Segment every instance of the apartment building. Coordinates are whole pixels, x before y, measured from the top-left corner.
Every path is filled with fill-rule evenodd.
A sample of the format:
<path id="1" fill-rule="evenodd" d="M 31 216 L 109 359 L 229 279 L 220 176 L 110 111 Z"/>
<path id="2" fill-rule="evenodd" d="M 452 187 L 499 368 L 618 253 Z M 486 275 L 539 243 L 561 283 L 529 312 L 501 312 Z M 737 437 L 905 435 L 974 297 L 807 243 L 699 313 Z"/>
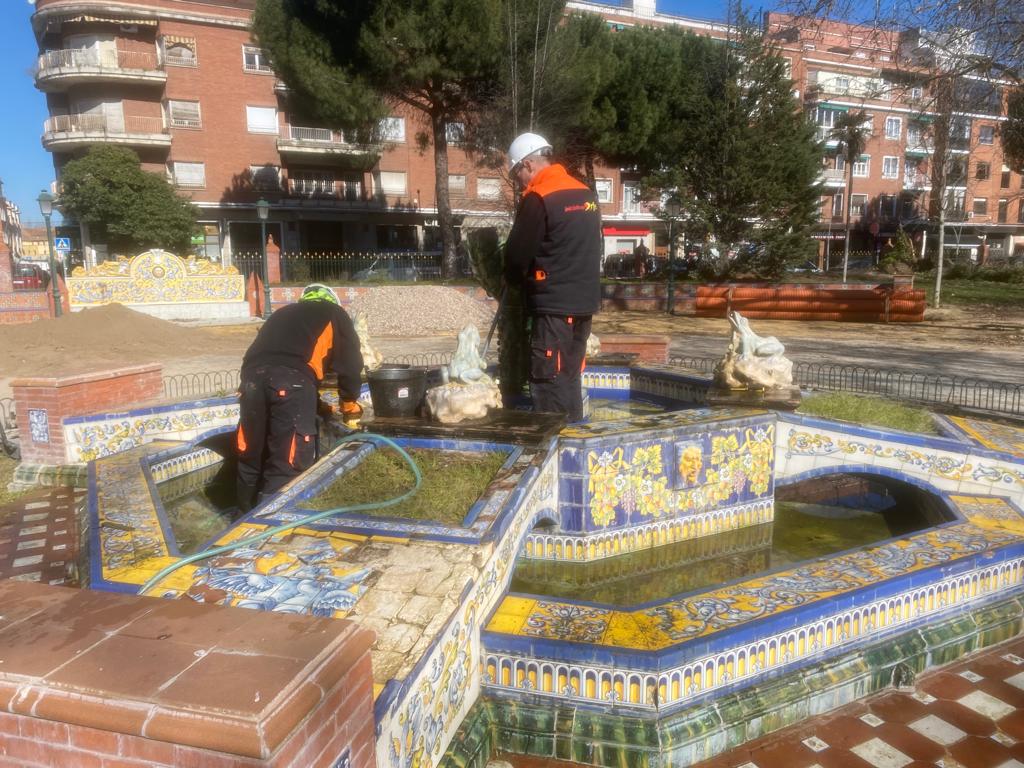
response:
<path id="1" fill-rule="evenodd" d="M 789 64 L 797 98 L 802 101 L 826 148 L 821 216 L 816 237 L 824 243 L 840 244 L 845 237 L 846 167 L 831 131 L 840 115 L 849 110 L 865 110 L 870 134 L 865 151 L 853 168 L 851 236 L 852 248 L 874 252 L 884 249 L 901 227 L 911 234 L 919 250 L 937 232 L 926 222 L 932 193 L 930 165 L 934 160 L 933 105 L 927 74 L 929 67 L 938 66 L 935 42 L 925 32 L 896 33 L 830 22 L 807 26 L 786 15 L 766 13 L 764 33 L 779 46 Z M 1004 119 L 1005 92 L 980 80 L 963 84 L 975 92 L 961 112 L 954 112 L 950 133 L 950 182 L 947 188 L 946 257 L 1007 257 L 1024 250 L 1024 179 L 1005 164 L 999 142 L 999 125 Z"/>
<path id="2" fill-rule="evenodd" d="M 380 125 L 381 143 L 371 147 L 349 144 L 342 133 L 307 119 L 290 106 L 287 90 L 252 39 L 248 28 L 255 0 L 37 0 L 32 22 L 40 51 L 35 85 L 46 94 L 49 116 L 43 128 L 42 145 L 52 153 L 58 181 L 62 166 L 97 143 L 123 144 L 139 154 L 144 169 L 160 172 L 198 207 L 205 239 L 200 249 L 209 257 L 227 259 L 231 253 L 257 251 L 261 237 L 254 203 L 262 197 L 270 202 L 269 232 L 286 251 L 366 251 L 439 247 L 432 149 L 419 147 L 416 136 L 428 128 L 416 113 L 397 111 Z M 513 206 L 509 181 L 503 170 L 481 168 L 458 147 L 459 125 L 450 126 L 449 183 L 456 220 L 462 229 L 509 218 Z M 659 222 L 640 196 L 638 174 L 614 168 L 599 168 L 597 188 L 605 220 L 606 253 L 629 252 L 642 239 L 654 250 Z M 579 8 L 609 13 L 609 24 L 650 23 L 655 15 L 653 1 L 639 0 L 636 8 L 614 9 L 590 3 L 575 3 Z M 104 250 L 83 231 L 84 246 Z"/>
<path id="3" fill-rule="evenodd" d="M 3 189 L 3 182 L 0 180 L 0 238 L 7 247 L 10 254 L 17 258 L 22 255 L 22 228 L 19 209 L 17 205 L 5 197 Z"/>

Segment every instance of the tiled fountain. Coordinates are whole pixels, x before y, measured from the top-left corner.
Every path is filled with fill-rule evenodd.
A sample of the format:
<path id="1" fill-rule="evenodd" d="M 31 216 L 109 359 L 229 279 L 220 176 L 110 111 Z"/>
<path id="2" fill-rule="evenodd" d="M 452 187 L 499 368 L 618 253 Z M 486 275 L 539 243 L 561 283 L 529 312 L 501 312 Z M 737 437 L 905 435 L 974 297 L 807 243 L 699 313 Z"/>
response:
<path id="1" fill-rule="evenodd" d="M 465 452 L 500 452 L 505 458 L 489 487 L 458 526 L 377 516 L 339 515 L 177 570 L 151 590 L 154 595 L 291 613 L 346 617 L 378 633 L 373 652 L 378 765 L 399 768 L 445 765 L 482 765 L 492 747 L 609 765 L 681 766 L 813 713 L 835 707 L 930 665 L 1017 632 L 1021 625 L 1020 586 L 1024 576 L 1024 433 L 974 418 L 941 419 L 944 437 L 924 437 L 761 410 L 701 407 L 707 381 L 664 366 L 587 369 L 592 422 L 555 431 L 542 423 L 521 430 L 481 429 L 441 436 L 391 430 L 403 446 Z M 132 592 L 181 555 L 160 496 L 167 483 L 203 485 L 224 460 L 201 440 L 153 442 L 99 458 L 90 468 L 91 588 Z M 772 547 L 776 487 L 837 474 L 853 474 L 878 488 L 912 488 L 922 501 L 913 525 L 807 556 L 780 558 Z M 358 440 L 338 446 L 277 497 L 212 537 L 210 544 L 226 544 L 304 516 L 309 499 L 376 449 Z M 589 600 L 589 588 L 616 599 Z"/>

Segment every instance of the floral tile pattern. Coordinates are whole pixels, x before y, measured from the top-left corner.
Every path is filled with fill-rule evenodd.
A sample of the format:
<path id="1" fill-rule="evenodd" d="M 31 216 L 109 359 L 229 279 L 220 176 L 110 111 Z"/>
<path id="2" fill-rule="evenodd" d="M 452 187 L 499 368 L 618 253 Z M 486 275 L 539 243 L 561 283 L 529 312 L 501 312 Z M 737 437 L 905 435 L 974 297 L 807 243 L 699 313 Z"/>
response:
<path id="1" fill-rule="evenodd" d="M 1024 460 L 1024 429 L 1014 426 L 993 421 L 970 417 L 948 416 L 947 420 L 960 430 L 970 439 L 982 446 L 991 449 L 1011 454 Z"/>

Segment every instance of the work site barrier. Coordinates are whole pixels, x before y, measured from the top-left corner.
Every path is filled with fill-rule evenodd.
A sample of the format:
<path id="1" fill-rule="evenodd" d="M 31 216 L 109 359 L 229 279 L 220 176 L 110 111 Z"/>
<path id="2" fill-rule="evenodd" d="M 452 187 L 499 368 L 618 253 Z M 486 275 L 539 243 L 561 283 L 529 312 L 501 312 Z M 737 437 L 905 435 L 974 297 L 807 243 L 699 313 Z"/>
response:
<path id="1" fill-rule="evenodd" d="M 924 319 L 925 303 L 925 292 L 901 287 L 882 286 L 867 288 L 839 288 L 804 286 L 778 286 L 707 285 L 697 287 L 696 312 L 697 317 L 727 317 L 731 311 L 737 311 L 751 319 L 859 322 L 920 322 Z"/>

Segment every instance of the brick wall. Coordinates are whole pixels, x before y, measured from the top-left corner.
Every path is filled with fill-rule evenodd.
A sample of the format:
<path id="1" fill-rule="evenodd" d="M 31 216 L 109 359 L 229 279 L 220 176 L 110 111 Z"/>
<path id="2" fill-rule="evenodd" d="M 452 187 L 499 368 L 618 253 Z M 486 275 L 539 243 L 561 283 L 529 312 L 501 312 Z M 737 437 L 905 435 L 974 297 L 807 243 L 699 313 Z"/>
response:
<path id="1" fill-rule="evenodd" d="M 14 291 L 12 277 L 12 263 L 10 250 L 6 244 L 0 241 L 0 325 L 28 322 L 50 316 L 50 310 L 46 291 Z"/>
<path id="2" fill-rule="evenodd" d="M 16 379 L 11 383 L 21 442 L 22 461 L 27 464 L 63 464 L 65 460 L 65 443 L 62 425 L 63 418 L 119 408 L 159 398 L 162 392 L 162 367 L 158 364 L 145 365 L 59 378 L 28 378 Z"/>
<path id="3" fill-rule="evenodd" d="M 370 650 L 373 634 L 348 621 L 300 616 L 284 616 L 245 609 L 45 586 L 10 580 L 0 584 L 0 603 L 6 607 L 0 634 L 0 764 L 23 766 L 75 766 L 79 768 L 169 768 L 173 766 L 201 766 L 205 768 L 326 768 L 343 764 L 356 768 L 376 766 Z"/>
<path id="4" fill-rule="evenodd" d="M 639 361 L 644 362 L 667 363 L 669 359 L 669 351 L 670 337 L 665 335 L 623 334 L 607 334 L 599 336 L 601 350 L 601 354 L 614 354 L 633 353 L 637 355 Z"/>

